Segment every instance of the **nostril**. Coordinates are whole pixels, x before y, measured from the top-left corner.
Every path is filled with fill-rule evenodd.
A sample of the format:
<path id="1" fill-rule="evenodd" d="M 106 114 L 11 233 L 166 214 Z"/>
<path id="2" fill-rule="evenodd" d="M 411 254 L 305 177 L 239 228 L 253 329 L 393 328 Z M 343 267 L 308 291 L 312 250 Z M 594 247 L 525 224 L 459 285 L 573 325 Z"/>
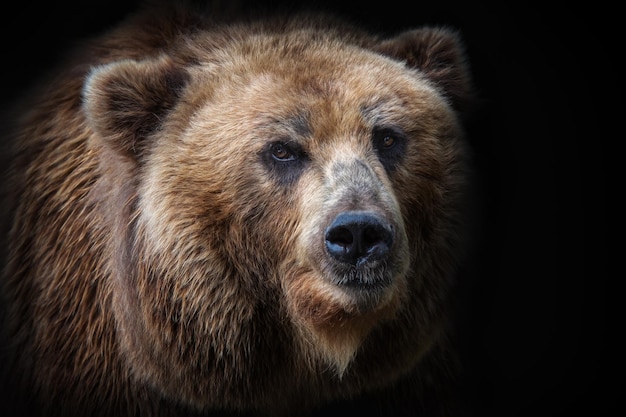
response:
<path id="1" fill-rule="evenodd" d="M 355 265 L 360 265 L 366 262 L 385 258 L 388 254 L 393 243 L 393 228 L 381 217 L 373 213 L 356 211 L 342 213 L 335 218 L 327 230 L 325 237 L 327 252 L 338 261 Z"/>
<path id="2" fill-rule="evenodd" d="M 349 228 L 345 227 L 336 227 L 329 230 L 327 234 L 326 239 L 331 243 L 346 247 L 350 245 L 354 242 L 354 237 L 352 233 Z"/>
<path id="3" fill-rule="evenodd" d="M 377 244 L 382 240 L 382 236 L 384 232 L 375 227 L 367 227 L 363 232 L 362 240 L 365 248 L 373 247 Z"/>

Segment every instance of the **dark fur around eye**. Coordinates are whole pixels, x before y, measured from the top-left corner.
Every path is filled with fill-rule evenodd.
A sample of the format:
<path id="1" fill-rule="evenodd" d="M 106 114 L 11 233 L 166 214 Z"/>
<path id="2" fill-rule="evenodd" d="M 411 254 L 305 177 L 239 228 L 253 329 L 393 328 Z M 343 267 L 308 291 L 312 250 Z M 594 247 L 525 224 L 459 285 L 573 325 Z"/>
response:
<path id="1" fill-rule="evenodd" d="M 289 185 L 297 181 L 302 171 L 308 162 L 308 157 L 300 145 L 293 141 L 285 140 L 283 141 L 277 141 L 268 143 L 262 151 L 260 155 L 264 165 L 275 181 L 283 185 Z"/>
<path id="2" fill-rule="evenodd" d="M 375 128 L 372 134 L 372 144 L 380 160 L 388 172 L 393 172 L 403 158 L 406 148 L 406 137 L 398 129 L 382 127 L 380 128 Z"/>

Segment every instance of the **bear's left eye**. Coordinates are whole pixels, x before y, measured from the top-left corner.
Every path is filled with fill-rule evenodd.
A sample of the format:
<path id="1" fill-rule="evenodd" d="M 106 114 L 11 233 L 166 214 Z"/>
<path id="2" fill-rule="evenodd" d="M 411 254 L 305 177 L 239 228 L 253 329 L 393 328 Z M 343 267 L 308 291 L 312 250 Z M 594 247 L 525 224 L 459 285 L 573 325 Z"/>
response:
<path id="1" fill-rule="evenodd" d="M 396 142 L 395 138 L 393 135 L 389 134 L 384 134 L 386 135 L 383 135 L 381 140 L 380 143 L 381 148 L 385 149 L 389 149 L 394 146 Z"/>
<path id="2" fill-rule="evenodd" d="M 373 130 L 372 139 L 372 144 L 377 153 L 380 160 L 388 171 L 393 171 L 404 155 L 406 141 L 403 134 L 394 129 L 388 128 L 377 128 Z"/>

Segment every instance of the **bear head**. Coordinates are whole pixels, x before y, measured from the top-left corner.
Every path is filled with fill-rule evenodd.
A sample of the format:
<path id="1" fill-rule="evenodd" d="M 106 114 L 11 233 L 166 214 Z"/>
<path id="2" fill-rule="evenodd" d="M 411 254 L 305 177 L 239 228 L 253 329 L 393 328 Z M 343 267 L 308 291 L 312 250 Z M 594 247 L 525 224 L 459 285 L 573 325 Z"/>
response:
<path id="1" fill-rule="evenodd" d="M 177 46 L 156 56 L 107 62 L 91 70 L 83 91 L 85 119 L 92 132 L 90 147 L 99 155 L 101 174 L 91 196 L 112 228 L 107 244 L 116 326 L 123 354 L 136 379 L 147 382 L 166 395 L 198 407 L 274 407 L 277 402 L 331 399 L 387 383 L 410 370 L 438 340 L 445 315 L 446 296 L 457 257 L 465 175 L 463 136 L 458 116 L 471 96 L 463 49 L 455 32 L 441 28 L 411 30 L 391 39 L 380 39 L 306 19 L 290 23 L 204 30 L 186 36 Z"/>

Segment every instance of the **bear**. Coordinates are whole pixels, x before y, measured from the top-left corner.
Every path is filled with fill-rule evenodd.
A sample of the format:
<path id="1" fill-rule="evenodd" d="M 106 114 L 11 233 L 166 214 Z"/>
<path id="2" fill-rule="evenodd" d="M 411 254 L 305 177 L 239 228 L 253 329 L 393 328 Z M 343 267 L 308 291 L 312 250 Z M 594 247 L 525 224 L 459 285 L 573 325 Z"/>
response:
<path id="1" fill-rule="evenodd" d="M 450 296 L 464 248 L 464 218 L 468 180 L 468 148 L 462 121 L 473 95 L 465 48 L 457 30 L 429 25 L 382 37 L 327 13 L 276 14 L 254 19 L 181 4 L 142 8 L 115 27 L 83 43 L 17 109 L 9 135 L 11 165 L 3 179 L 6 228 L 2 281 L 3 407 L 19 415 L 56 416 L 308 415 L 363 405 L 360 415 L 425 411 L 437 415 L 450 415 L 454 395 L 448 392 L 458 377 L 450 327 Z"/>

